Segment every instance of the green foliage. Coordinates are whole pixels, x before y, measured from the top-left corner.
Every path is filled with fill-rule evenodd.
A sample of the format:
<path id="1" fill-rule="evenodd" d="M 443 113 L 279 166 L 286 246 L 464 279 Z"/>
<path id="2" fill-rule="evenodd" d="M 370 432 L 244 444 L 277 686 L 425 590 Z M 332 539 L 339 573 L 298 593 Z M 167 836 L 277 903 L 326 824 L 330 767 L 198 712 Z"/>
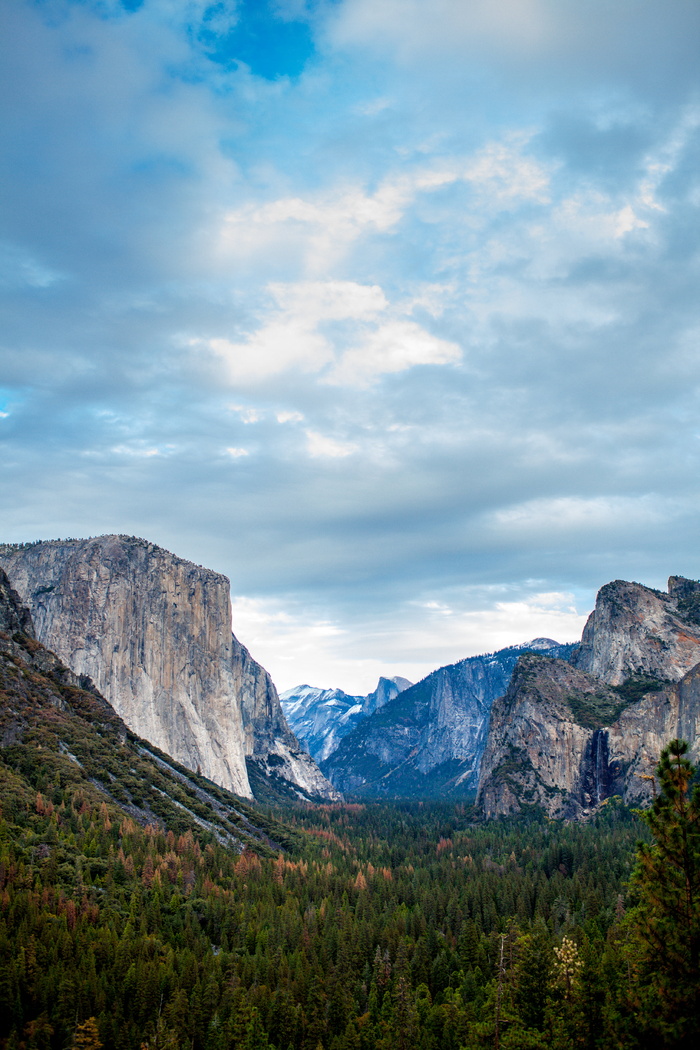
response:
<path id="1" fill-rule="evenodd" d="M 624 682 L 619 685 L 611 687 L 624 700 L 625 704 L 630 704 L 635 703 L 648 693 L 657 692 L 661 690 L 666 683 L 659 679 L 640 672 L 627 678 Z"/>
<path id="2" fill-rule="evenodd" d="M 621 919 L 640 821 L 620 804 L 606 804 L 589 823 L 562 825 L 537 816 L 480 825 L 471 806 L 445 803 L 295 806 L 260 811 L 174 762 L 128 732 L 96 695 L 38 672 L 31 653 L 20 647 L 0 662 L 0 806 L 0 1050 L 100 1050 L 229 1050 L 458 1050 L 484 1047 L 561 1050 L 681 1046 L 687 1035 L 691 982 L 678 975 L 685 950 L 697 964 L 697 798 L 686 793 L 689 766 L 681 754 L 664 760 L 661 795 L 648 820 L 657 844 L 641 850 L 637 908 Z M 651 977 L 659 931 L 669 943 L 659 957 L 671 969 L 669 980 Z M 645 1018 L 648 1041 L 639 1043 L 637 1017 Z"/>
<path id="3" fill-rule="evenodd" d="M 579 691 L 569 693 L 566 698 L 567 702 L 575 721 L 582 726 L 595 729 L 610 725 L 615 722 L 622 710 L 631 702 L 628 698 L 619 696 L 610 689 L 605 689 L 598 692 L 590 693 Z"/>
<path id="4" fill-rule="evenodd" d="M 696 771 L 686 757 L 689 748 L 685 742 L 674 740 L 663 750 L 657 772 L 660 790 L 650 809 L 642 814 L 653 836 L 653 844 L 640 844 L 633 882 L 638 902 L 628 917 L 629 941 L 626 954 L 632 974 L 627 1008 L 634 1013 L 641 1045 L 652 1047 L 696 1047 L 700 1038 L 700 786 L 692 783 Z"/>

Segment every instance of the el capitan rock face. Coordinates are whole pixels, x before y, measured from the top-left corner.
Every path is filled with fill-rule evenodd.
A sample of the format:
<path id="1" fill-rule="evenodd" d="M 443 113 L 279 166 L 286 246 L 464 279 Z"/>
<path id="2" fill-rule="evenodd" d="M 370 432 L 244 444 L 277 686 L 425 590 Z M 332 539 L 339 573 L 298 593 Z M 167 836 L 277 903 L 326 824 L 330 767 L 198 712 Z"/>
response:
<path id="1" fill-rule="evenodd" d="M 478 801 L 487 817 L 514 813 L 528 806 L 540 806 L 550 817 L 582 817 L 614 794 L 635 805 L 649 800 L 653 791 L 652 779 L 660 751 L 675 736 L 689 741 L 693 760 L 700 758 L 700 629 L 696 620 L 700 601 L 700 583 L 671 576 L 668 596 L 639 584 L 616 581 L 603 587 L 584 631 L 582 644 L 570 665 L 536 656 L 521 657 L 506 694 L 495 701 L 480 773 Z"/>
<path id="2" fill-rule="evenodd" d="M 262 820 L 252 807 L 177 763 L 145 740 L 134 735 L 88 678 L 77 676 L 35 638 L 30 614 L 0 567 L 0 778 L 10 813 L 18 806 L 30 813 L 38 802 L 37 781 L 57 785 L 70 796 L 96 808 L 108 801 L 141 825 L 183 830 L 183 826 L 196 835 L 204 829 L 233 850 L 279 848 L 270 835 L 276 828 L 268 816 Z M 287 831 L 277 824 L 284 841 Z"/>
<path id="3" fill-rule="evenodd" d="M 225 577 L 180 558 L 142 539 L 112 535 L 86 540 L 48 541 L 21 547 L 1 547 L 0 562 L 32 614 L 38 639 L 77 674 L 88 675 L 132 730 L 181 762 L 243 797 L 252 797 L 249 775 L 251 766 L 264 775 L 264 767 L 271 755 L 276 774 L 304 794 L 331 798 L 336 794 L 287 728 L 274 687 L 268 675 L 231 633 L 229 582 Z"/>

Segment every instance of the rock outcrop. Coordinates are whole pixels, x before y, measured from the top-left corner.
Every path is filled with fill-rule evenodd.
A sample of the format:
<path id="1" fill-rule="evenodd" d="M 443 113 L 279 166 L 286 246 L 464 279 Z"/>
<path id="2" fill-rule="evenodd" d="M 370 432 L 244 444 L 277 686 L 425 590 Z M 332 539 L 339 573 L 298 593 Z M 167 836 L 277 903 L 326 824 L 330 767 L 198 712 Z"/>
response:
<path id="1" fill-rule="evenodd" d="M 505 695 L 495 701 L 479 779 L 478 802 L 487 817 L 505 815 L 535 805 L 553 817 L 575 818 L 587 815 L 608 798 L 617 795 L 633 805 L 647 801 L 653 793 L 653 774 L 661 749 L 675 736 L 689 741 L 693 760 L 700 758 L 700 629 L 697 622 L 700 583 L 672 576 L 668 596 L 636 583 L 616 581 L 603 587 L 585 629 L 582 644 L 570 664 L 535 656 L 522 656 Z"/>
<path id="2" fill-rule="evenodd" d="M 471 657 L 435 671 L 420 682 L 403 692 L 361 723 L 341 741 L 337 749 L 321 766 L 324 772 L 342 792 L 379 797 L 442 796 L 468 797 L 476 792 L 480 760 L 486 741 L 492 702 L 505 691 L 518 657 L 527 649 L 551 652 L 559 656 L 569 655 L 574 646 L 560 646 L 550 639 L 537 640 L 482 656 Z"/>
<path id="3" fill-rule="evenodd" d="M 694 599 L 700 598 L 700 583 L 679 577 L 670 577 L 668 594 L 638 584 L 618 580 L 605 585 L 598 593 L 596 605 L 585 626 L 580 648 L 573 661 L 578 668 L 612 685 L 620 684 L 635 673 L 676 681 L 700 660 L 700 623 L 693 621 Z"/>
<path id="4" fill-rule="evenodd" d="M 290 726 L 298 738 L 317 762 L 325 761 L 337 748 L 341 740 L 353 730 L 359 723 L 413 684 L 406 679 L 398 676 L 393 678 L 380 677 L 378 684 L 373 692 L 365 696 L 347 694 L 341 689 L 323 689 L 302 684 L 279 695 L 281 704 Z"/>
<path id="5" fill-rule="evenodd" d="M 9 580 L 4 572 L 0 569 L 0 631 L 10 635 L 20 632 L 34 638 L 34 629 L 29 609 L 21 604 L 21 598 L 11 585 Z"/>
<path id="6" fill-rule="evenodd" d="M 335 797 L 335 793 L 286 726 L 275 688 L 268 675 L 232 635 L 229 584 L 225 577 L 177 557 L 146 540 L 114 535 L 85 540 L 51 541 L 0 549 L 0 563 L 31 612 L 38 639 L 77 674 L 89 676 L 131 729 L 185 765 L 243 797 L 252 797 L 250 772 L 262 783 L 271 762 L 276 776 L 303 796 Z"/>
<path id="7" fill-rule="evenodd" d="M 599 734 L 600 725 L 612 723 L 623 704 L 619 694 L 602 682 L 562 661 L 532 654 L 520 657 L 506 693 L 493 703 L 489 732 L 480 770 L 479 802 L 489 818 L 514 812 L 525 806 L 540 806 L 552 817 L 572 817 L 594 806 L 609 794 L 607 757 L 601 765 Z"/>
<path id="8" fill-rule="evenodd" d="M 35 639 L 30 614 L 0 568 L 0 781 L 3 809 L 8 819 L 17 806 L 25 814 L 44 804 L 36 784 L 49 784 L 69 799 L 80 799 L 83 806 L 101 807 L 105 819 L 125 814 L 139 823 L 197 836 L 202 832 L 234 850 L 279 848 L 290 843 L 290 832 L 269 817 L 263 817 L 237 797 L 188 770 L 144 740 L 134 735 L 89 679 L 77 676 Z M 56 844 L 55 835 L 44 848 L 49 852 Z"/>

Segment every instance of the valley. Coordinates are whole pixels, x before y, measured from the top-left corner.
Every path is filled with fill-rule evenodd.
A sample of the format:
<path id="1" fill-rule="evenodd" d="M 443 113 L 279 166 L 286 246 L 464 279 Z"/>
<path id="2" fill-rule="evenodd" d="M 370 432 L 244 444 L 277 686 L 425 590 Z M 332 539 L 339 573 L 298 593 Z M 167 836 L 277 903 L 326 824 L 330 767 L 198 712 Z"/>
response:
<path id="1" fill-rule="evenodd" d="M 667 594 L 619 582 L 603 587 L 579 647 L 541 639 L 436 670 L 419 684 L 386 680 L 367 698 L 308 688 L 297 701 L 320 749 L 334 728 L 329 713 L 364 715 L 335 739 L 320 770 L 289 728 L 270 678 L 235 639 L 221 597 L 228 583 L 132 537 L 105 537 L 0 550 L 0 616 L 0 1045 L 8 1050 L 164 1050 L 371 1050 L 574 1047 L 627 1048 L 692 1046 L 697 1034 L 700 922 L 695 904 L 685 912 L 676 887 L 700 877 L 700 793 L 687 794 L 699 742 L 697 583 L 672 576 Z M 206 726 L 218 726 L 219 766 L 199 766 L 207 752 Z M 129 689 L 150 720 L 143 737 L 130 722 Z M 676 825 L 691 837 L 687 859 L 672 851 Z M 658 756 L 674 736 L 685 736 L 691 747 L 667 751 L 657 773 Z M 672 934 L 667 953 L 652 947 L 662 923 Z M 179 758 L 151 738 L 172 730 Z M 200 678 L 183 698 L 183 672 Z M 645 818 L 629 806 L 652 804 Z M 231 791 L 232 769 L 243 773 Z"/>

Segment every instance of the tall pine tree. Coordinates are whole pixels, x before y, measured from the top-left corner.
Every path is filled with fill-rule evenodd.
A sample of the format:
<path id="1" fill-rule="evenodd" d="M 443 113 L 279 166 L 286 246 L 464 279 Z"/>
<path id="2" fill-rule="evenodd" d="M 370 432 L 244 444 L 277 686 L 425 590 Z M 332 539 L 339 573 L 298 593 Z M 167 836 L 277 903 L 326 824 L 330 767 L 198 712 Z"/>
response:
<path id="1" fill-rule="evenodd" d="M 639 900 L 629 916 L 629 960 L 631 968 L 630 1001 L 640 1046 L 678 1050 L 698 1047 L 700 1036 L 700 786 L 692 783 L 696 771 L 686 757 L 689 747 L 684 741 L 673 740 L 662 752 L 657 772 L 660 790 L 650 809 L 641 814 L 653 834 L 654 843 L 640 845 L 632 883 Z"/>

